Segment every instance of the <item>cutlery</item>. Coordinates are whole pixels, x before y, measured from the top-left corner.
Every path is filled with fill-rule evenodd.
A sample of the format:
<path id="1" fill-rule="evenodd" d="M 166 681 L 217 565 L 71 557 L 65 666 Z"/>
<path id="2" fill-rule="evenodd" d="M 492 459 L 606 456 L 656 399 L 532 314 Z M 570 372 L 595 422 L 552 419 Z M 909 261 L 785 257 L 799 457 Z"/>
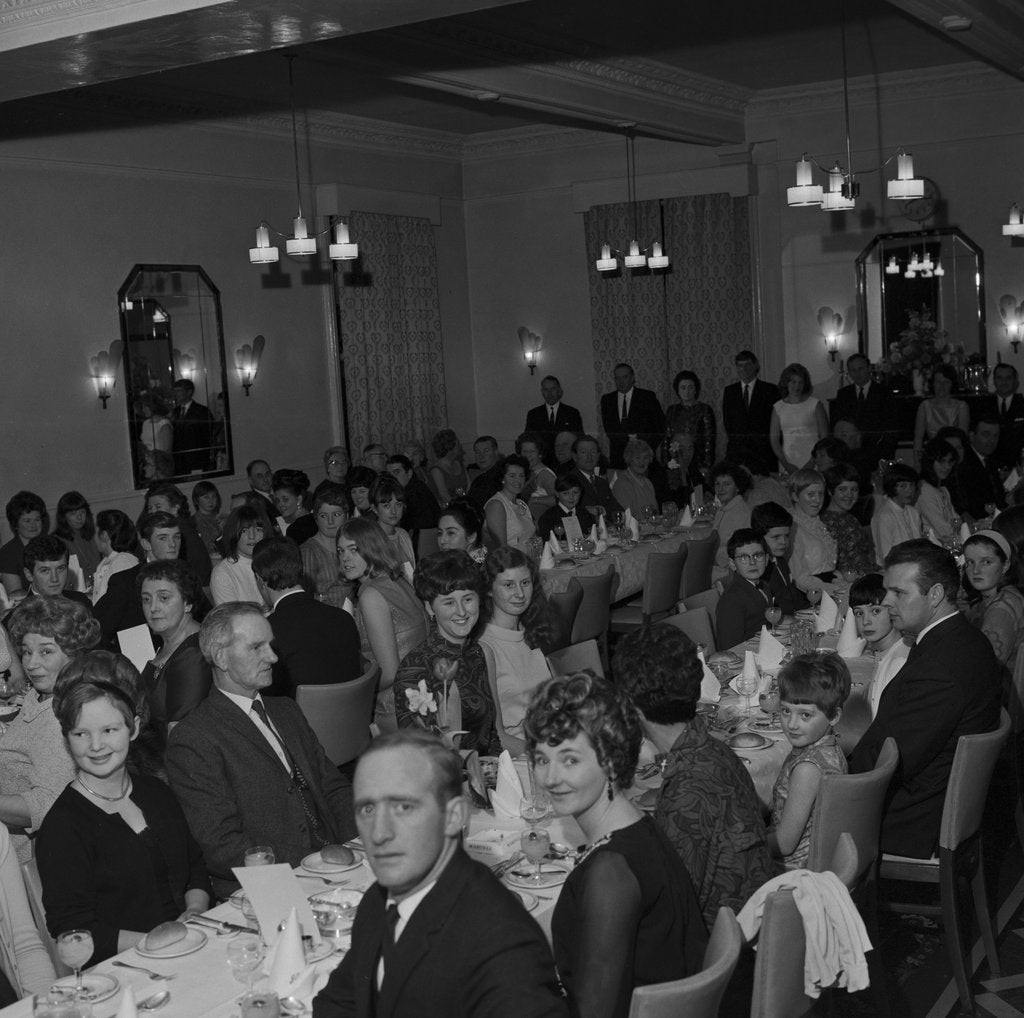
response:
<path id="1" fill-rule="evenodd" d="M 334 879 L 330 879 L 326 877 L 310 874 L 302 873 L 299 877 L 303 879 L 316 880 L 332 886 L 346 886 L 349 882 L 347 878 Z"/>
<path id="2" fill-rule="evenodd" d="M 169 1001 L 171 996 L 170 991 L 165 989 L 144 1000 L 137 1003 L 137 1009 L 141 1011 L 154 1011 L 161 1007 Z"/>
<path id="3" fill-rule="evenodd" d="M 542 865 L 540 872 L 541 875 L 547 874 L 556 875 L 564 875 L 566 870 L 559 867 L 543 867 Z M 531 877 L 535 875 L 535 870 L 529 870 L 525 871 L 512 869 L 509 872 L 514 876 L 521 878 Z"/>
<path id="4" fill-rule="evenodd" d="M 517 851 L 507 860 L 495 865 L 492 869 L 492 871 L 496 877 L 500 878 L 514 866 L 519 864 L 525 857 L 521 851 Z"/>
<path id="5" fill-rule="evenodd" d="M 176 977 L 173 975 L 166 975 L 138 966 L 126 963 L 119 960 L 115 960 L 110 963 L 114 966 L 133 970 L 145 973 L 153 980 L 170 980 Z"/>
<path id="6" fill-rule="evenodd" d="M 258 933 L 259 931 L 249 926 L 224 921 L 205 916 L 192 916 L 186 921 L 222 931 L 240 932 L 249 933 Z"/>

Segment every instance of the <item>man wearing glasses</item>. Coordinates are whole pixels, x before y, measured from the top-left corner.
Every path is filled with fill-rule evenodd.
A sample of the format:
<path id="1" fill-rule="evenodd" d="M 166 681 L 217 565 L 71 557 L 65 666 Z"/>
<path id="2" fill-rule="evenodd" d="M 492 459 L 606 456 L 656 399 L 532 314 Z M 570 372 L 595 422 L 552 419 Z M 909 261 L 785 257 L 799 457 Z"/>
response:
<path id="1" fill-rule="evenodd" d="M 716 615 L 718 641 L 723 649 L 735 646 L 758 634 L 765 619 L 765 613 L 771 602 L 771 595 L 762 579 L 766 570 L 768 550 L 764 539 L 754 529 L 742 528 L 735 531 L 729 539 L 727 547 L 729 568 L 733 578 L 720 599 Z"/>

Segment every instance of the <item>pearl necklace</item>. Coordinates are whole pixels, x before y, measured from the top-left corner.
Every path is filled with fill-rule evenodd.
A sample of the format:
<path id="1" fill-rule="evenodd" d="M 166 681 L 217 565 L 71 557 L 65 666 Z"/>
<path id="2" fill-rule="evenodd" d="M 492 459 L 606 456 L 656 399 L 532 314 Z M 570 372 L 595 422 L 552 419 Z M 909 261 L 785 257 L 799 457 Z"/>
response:
<path id="1" fill-rule="evenodd" d="M 80 774 L 77 776 L 77 780 L 84 790 L 95 797 L 102 800 L 113 803 L 121 801 L 127 796 L 131 789 L 131 783 L 126 771 L 124 775 L 122 792 L 116 796 L 111 796 L 105 795 L 94 790 L 87 785 Z"/>

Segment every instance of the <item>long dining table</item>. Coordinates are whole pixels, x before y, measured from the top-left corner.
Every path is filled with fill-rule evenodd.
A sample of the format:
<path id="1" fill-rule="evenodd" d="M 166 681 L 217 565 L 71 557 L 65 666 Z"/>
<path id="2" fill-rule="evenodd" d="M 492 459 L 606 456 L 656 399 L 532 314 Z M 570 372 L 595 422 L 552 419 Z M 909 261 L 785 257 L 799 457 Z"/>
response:
<path id="1" fill-rule="evenodd" d="M 618 577 L 618 585 L 614 593 L 617 600 L 634 595 L 643 589 L 647 558 L 654 552 L 675 552 L 684 542 L 708 540 L 713 532 L 711 526 L 703 525 L 686 528 L 675 528 L 666 534 L 651 534 L 626 548 L 611 546 L 602 554 L 573 562 L 563 561 L 551 569 L 541 570 L 540 574 L 545 593 L 549 594 L 564 592 L 574 577 L 602 575 L 612 564 Z"/>

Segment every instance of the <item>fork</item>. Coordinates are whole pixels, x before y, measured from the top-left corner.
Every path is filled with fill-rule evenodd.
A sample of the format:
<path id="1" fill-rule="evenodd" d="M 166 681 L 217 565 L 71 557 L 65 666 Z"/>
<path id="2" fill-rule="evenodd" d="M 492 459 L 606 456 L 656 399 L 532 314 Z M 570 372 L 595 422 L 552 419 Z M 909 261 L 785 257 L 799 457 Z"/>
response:
<path id="1" fill-rule="evenodd" d="M 175 978 L 175 974 L 167 975 L 155 972 L 146 968 L 129 964 L 119 960 L 115 960 L 110 963 L 114 966 L 133 970 L 145 973 L 153 980 L 170 980 Z"/>

